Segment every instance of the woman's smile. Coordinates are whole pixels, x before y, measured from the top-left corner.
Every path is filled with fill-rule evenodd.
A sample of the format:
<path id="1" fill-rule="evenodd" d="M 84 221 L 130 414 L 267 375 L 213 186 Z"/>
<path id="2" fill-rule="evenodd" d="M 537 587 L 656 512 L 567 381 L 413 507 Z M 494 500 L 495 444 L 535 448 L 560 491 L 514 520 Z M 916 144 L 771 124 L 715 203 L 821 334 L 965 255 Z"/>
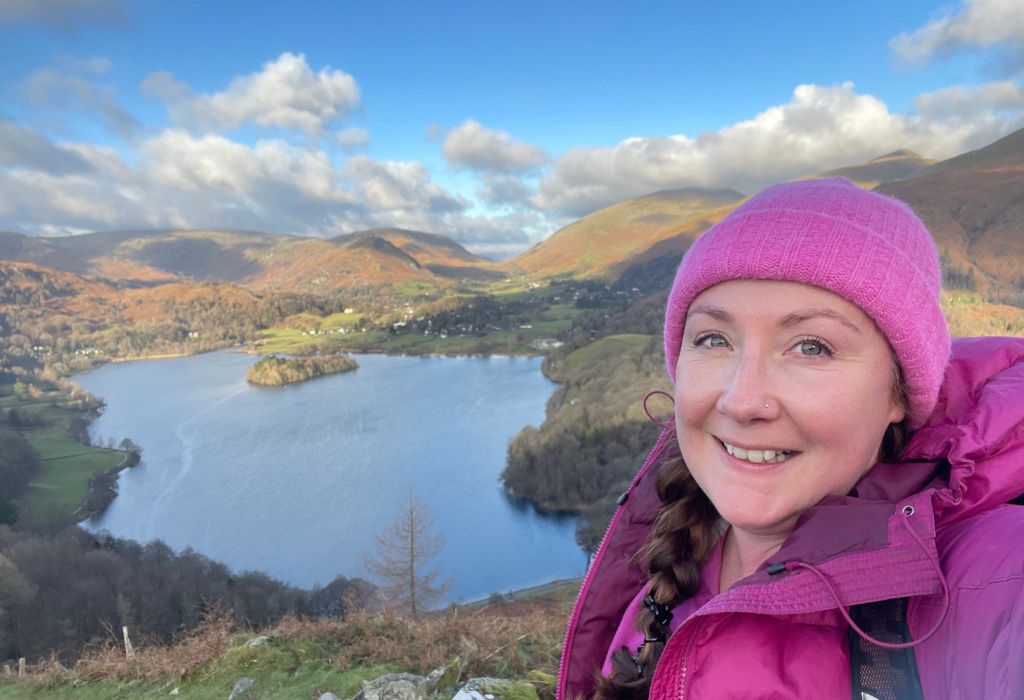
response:
<path id="1" fill-rule="evenodd" d="M 797 451 L 780 448 L 750 447 L 744 447 L 732 442 L 717 438 L 727 453 L 731 456 L 739 460 L 754 464 L 763 464 L 767 466 L 774 464 L 781 464 L 797 454 Z"/>

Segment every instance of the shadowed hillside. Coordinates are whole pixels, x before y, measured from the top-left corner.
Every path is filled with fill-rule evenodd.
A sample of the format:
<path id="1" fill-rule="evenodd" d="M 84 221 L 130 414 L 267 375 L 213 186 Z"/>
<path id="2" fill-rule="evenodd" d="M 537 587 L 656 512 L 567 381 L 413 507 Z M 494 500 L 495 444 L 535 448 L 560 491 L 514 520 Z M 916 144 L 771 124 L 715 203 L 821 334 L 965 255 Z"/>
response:
<path id="1" fill-rule="evenodd" d="M 1020 130 L 988 146 L 933 165 L 907 179 L 878 186 L 878 191 L 898 197 L 912 206 L 932 232 L 944 261 L 947 286 L 976 290 L 991 302 L 1024 305 L 1024 130 Z"/>
<path id="2" fill-rule="evenodd" d="M 460 279 L 490 280 L 501 276 L 486 259 L 473 255 L 456 242 L 441 235 L 391 229 L 379 229 L 329 239 L 247 232 L 199 231 L 105 232 L 62 238 L 36 238 L 13 233 L 0 233 L 0 259 L 23 261 L 84 276 L 100 278 L 120 286 L 149 286 L 174 282 L 228 282 L 259 290 L 279 292 L 324 293 L 336 289 L 413 282 L 444 287 Z"/>

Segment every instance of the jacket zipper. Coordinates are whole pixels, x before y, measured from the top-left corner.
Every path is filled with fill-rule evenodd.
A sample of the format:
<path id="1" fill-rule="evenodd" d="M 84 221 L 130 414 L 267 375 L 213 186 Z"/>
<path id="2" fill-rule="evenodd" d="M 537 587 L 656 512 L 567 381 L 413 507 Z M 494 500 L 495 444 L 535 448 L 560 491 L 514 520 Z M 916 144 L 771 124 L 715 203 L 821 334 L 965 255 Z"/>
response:
<path id="1" fill-rule="evenodd" d="M 603 557 L 607 541 L 611 533 L 621 518 L 625 506 L 624 502 L 616 510 L 600 540 L 599 545 L 583 579 L 579 594 L 573 608 L 563 641 L 556 693 L 557 700 L 565 700 L 565 696 L 570 645 L 574 638 L 579 616 L 593 576 Z M 660 453 L 671 431 L 665 428 L 650 451 L 642 466 L 625 492 L 630 494 L 637 484 L 653 464 L 655 456 Z"/>
<path id="2" fill-rule="evenodd" d="M 688 680 L 688 662 L 693 647 L 697 629 L 703 620 L 699 618 L 693 621 L 692 629 L 690 630 L 686 645 L 683 651 L 680 666 L 680 679 L 678 689 L 678 700 L 685 700 L 686 694 L 686 688 Z"/>

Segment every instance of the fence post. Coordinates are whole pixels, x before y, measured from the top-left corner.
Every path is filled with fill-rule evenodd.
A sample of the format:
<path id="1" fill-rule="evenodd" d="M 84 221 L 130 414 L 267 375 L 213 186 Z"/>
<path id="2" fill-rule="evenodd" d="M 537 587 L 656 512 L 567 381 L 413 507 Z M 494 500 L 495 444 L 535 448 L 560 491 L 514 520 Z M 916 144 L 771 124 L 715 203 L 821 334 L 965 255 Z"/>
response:
<path id="1" fill-rule="evenodd" d="M 18 677 L 24 677 L 26 670 L 26 661 L 25 657 L 20 657 L 18 664 Z"/>
<path id="2" fill-rule="evenodd" d="M 12 674 L 12 670 L 10 664 L 6 663 L 3 666 L 4 675 L 7 676 L 11 676 Z"/>
<path id="3" fill-rule="evenodd" d="M 133 658 L 134 652 L 132 645 L 129 638 L 128 627 L 123 625 L 123 633 L 126 658 L 129 659 Z"/>

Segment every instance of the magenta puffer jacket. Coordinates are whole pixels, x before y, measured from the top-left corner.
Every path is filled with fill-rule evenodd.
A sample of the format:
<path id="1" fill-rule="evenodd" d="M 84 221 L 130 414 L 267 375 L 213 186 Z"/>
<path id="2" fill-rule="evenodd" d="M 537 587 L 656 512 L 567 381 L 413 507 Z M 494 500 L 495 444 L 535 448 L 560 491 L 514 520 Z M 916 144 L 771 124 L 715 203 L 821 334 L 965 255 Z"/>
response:
<path id="1" fill-rule="evenodd" d="M 651 684 L 651 700 L 682 700 L 692 698 L 851 698 L 848 606 L 906 598 L 906 620 L 924 698 L 1024 698 L 1024 508 L 1008 502 L 1024 494 L 1024 338 L 975 338 L 954 340 L 951 363 L 936 408 L 926 425 L 913 434 L 898 464 L 877 464 L 847 497 L 828 497 L 804 514 L 783 548 L 754 574 L 704 603 L 678 624 L 667 643 Z M 616 629 L 637 613 L 632 604 L 647 577 L 630 559 L 645 541 L 660 503 L 654 489 L 655 466 L 673 449 L 674 434 L 664 432 L 623 498 L 584 580 L 568 626 L 558 682 L 558 700 L 590 695 Z"/>

